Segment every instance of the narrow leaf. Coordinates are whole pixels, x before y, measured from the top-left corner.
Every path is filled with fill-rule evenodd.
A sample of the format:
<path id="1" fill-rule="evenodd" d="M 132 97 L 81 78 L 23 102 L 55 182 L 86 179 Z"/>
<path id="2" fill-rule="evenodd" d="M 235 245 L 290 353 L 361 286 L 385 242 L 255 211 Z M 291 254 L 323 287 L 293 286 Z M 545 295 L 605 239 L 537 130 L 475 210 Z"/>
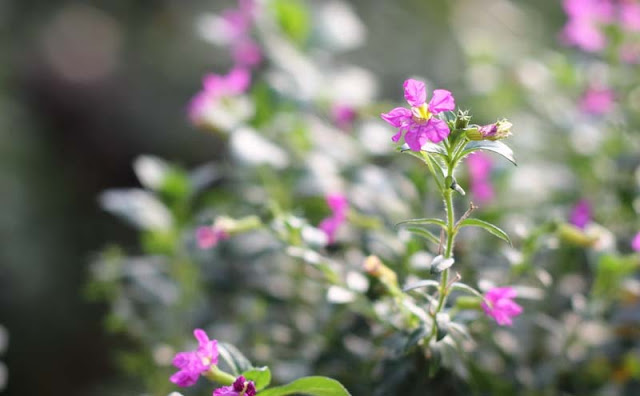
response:
<path id="1" fill-rule="evenodd" d="M 429 231 L 423 228 L 415 227 L 407 227 L 406 230 L 414 234 L 425 238 L 426 239 L 431 241 L 439 245 L 440 243 L 440 238 Z"/>
<path id="2" fill-rule="evenodd" d="M 511 245 L 511 241 L 509 237 L 503 230 L 496 226 L 488 222 L 478 219 L 472 218 L 468 218 L 459 223 L 459 227 L 469 226 L 473 226 L 480 227 L 484 229 L 495 236 L 503 240 Z"/>
<path id="3" fill-rule="evenodd" d="M 415 289 L 425 287 L 433 287 L 438 288 L 440 284 L 436 281 L 434 280 L 430 280 L 426 279 L 428 280 L 422 280 L 407 286 L 402 290 L 405 292 Z"/>
<path id="4" fill-rule="evenodd" d="M 396 224 L 395 227 L 397 227 L 401 225 L 417 225 L 434 224 L 446 229 L 447 225 L 446 224 L 443 220 L 435 218 L 415 218 L 417 219 L 413 219 L 402 221 Z"/>
<path id="5" fill-rule="evenodd" d="M 491 151 L 501 155 L 507 159 L 515 165 L 517 165 L 513 152 L 511 148 L 505 144 L 499 141 L 494 141 L 484 140 L 482 141 L 473 141 L 467 144 L 462 154 L 462 158 L 463 157 L 473 152 L 478 150 L 482 150 Z"/>
<path id="6" fill-rule="evenodd" d="M 250 361 L 234 346 L 230 344 L 226 343 L 218 343 L 218 350 L 219 354 L 225 361 L 229 365 L 231 370 L 235 376 L 252 368 Z"/>
<path id="7" fill-rule="evenodd" d="M 457 282 L 454 282 L 451 286 L 452 289 L 456 289 L 464 291 L 480 298 L 484 301 L 484 296 L 478 291 L 472 287 L 466 284 Z"/>
<path id="8" fill-rule="evenodd" d="M 337 381 L 328 377 L 312 376 L 298 379 L 288 384 L 263 391 L 258 394 L 258 396 L 273 396 L 296 395 L 323 396 L 350 396 L 350 393 Z"/>

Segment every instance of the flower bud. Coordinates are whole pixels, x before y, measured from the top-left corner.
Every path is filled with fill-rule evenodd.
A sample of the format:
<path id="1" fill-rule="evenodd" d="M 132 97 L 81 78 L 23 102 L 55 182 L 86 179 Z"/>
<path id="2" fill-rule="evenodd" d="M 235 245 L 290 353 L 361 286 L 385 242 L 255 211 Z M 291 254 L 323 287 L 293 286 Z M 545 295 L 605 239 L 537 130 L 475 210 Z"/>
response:
<path id="1" fill-rule="evenodd" d="M 468 111 L 466 111 L 458 110 L 458 114 L 456 116 L 455 125 L 455 129 L 463 129 L 467 127 L 472 117 L 468 115 Z"/>
<path id="2" fill-rule="evenodd" d="M 382 263 L 382 262 L 377 256 L 371 255 L 366 258 L 363 266 L 365 271 L 370 275 L 374 277 L 379 279 L 380 281 L 388 286 L 397 287 L 397 276 L 395 272 Z"/>
<path id="3" fill-rule="evenodd" d="M 511 131 L 512 124 L 505 119 L 497 121 L 496 123 L 480 126 L 478 129 L 478 131 L 482 136 L 484 140 L 492 140 L 492 141 L 504 139 L 512 134 Z"/>

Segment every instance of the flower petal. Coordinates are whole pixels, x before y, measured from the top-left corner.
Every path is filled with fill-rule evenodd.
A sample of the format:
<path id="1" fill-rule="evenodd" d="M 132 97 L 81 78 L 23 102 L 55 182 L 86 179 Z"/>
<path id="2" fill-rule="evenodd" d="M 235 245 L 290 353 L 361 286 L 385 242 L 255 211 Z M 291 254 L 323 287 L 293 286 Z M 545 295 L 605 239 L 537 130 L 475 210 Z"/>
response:
<path id="1" fill-rule="evenodd" d="M 391 110 L 390 112 L 381 114 L 381 118 L 388 123 L 393 126 L 398 128 L 403 126 L 407 124 L 411 119 L 412 114 L 410 110 L 402 107 L 398 107 Z"/>
<path id="2" fill-rule="evenodd" d="M 415 125 L 405 133 L 405 141 L 409 146 L 412 151 L 420 151 L 423 144 L 427 142 L 428 138 L 424 131 L 425 127 Z"/>
<path id="3" fill-rule="evenodd" d="M 423 105 L 426 101 L 426 93 L 425 84 L 419 80 L 409 79 L 404 82 L 404 96 L 408 103 L 412 106 L 417 107 Z"/>
<path id="4" fill-rule="evenodd" d="M 429 103 L 429 111 L 434 114 L 437 114 L 444 111 L 451 111 L 455 109 L 455 101 L 450 91 L 445 90 L 441 89 L 438 89 L 433 91 L 433 96 Z"/>
<path id="5" fill-rule="evenodd" d="M 440 142 L 448 136 L 450 132 L 449 128 L 446 122 L 436 118 L 431 118 L 427 124 L 423 128 L 424 132 L 429 140 L 435 143 Z"/>

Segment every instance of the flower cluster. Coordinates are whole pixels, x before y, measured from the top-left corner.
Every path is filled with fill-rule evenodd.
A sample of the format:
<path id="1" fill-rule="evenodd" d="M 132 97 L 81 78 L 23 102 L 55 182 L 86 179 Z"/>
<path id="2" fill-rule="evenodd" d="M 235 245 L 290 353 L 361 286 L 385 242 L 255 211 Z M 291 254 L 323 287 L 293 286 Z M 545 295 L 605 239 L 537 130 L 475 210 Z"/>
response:
<path id="1" fill-rule="evenodd" d="M 217 364 L 218 356 L 217 340 L 210 340 L 205 332 L 200 329 L 194 329 L 194 336 L 198 341 L 199 345 L 196 350 L 177 353 L 173 360 L 173 365 L 180 370 L 170 377 L 170 381 L 181 387 L 193 386 L 197 381 L 200 375 L 208 371 Z"/>
<path id="2" fill-rule="evenodd" d="M 563 4 L 568 20 L 561 34 L 561 38 L 566 44 L 576 46 L 587 52 L 599 52 L 606 48 L 608 44 L 607 38 L 603 30 L 603 26 L 614 24 L 618 25 L 624 32 L 640 32 L 640 4 L 632 0 L 564 0 Z M 622 60 L 631 60 L 623 47 Z"/>
<path id="3" fill-rule="evenodd" d="M 404 135 L 405 141 L 413 151 L 420 151 L 422 146 L 429 141 L 437 144 L 450 135 L 450 129 L 446 122 L 433 116 L 446 111 L 451 111 L 455 109 L 455 101 L 450 91 L 439 89 L 434 90 L 433 95 L 428 104 L 426 103 L 427 95 L 424 83 L 410 78 L 404 82 L 404 96 L 411 108 L 396 107 L 388 113 L 381 114 L 382 119 L 394 127 L 398 129 L 398 133 L 391 138 L 395 143 Z"/>
<path id="4" fill-rule="evenodd" d="M 582 230 L 591 222 L 591 207 L 590 203 L 586 199 L 582 199 L 574 206 L 570 214 L 569 218 L 569 222 L 573 225 Z"/>
<path id="5" fill-rule="evenodd" d="M 327 204 L 332 211 L 332 215 L 322 220 L 318 227 L 326 234 L 329 243 L 333 243 L 335 240 L 335 236 L 340 226 L 345 222 L 349 205 L 346 197 L 340 194 L 331 194 L 326 197 Z"/>

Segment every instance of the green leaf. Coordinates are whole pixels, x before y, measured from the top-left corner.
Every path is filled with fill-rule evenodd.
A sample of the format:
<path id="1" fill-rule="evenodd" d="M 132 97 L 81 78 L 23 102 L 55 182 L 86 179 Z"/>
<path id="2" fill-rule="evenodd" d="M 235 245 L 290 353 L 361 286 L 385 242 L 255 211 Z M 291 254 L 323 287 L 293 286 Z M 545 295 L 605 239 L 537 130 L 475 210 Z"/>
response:
<path id="1" fill-rule="evenodd" d="M 422 323 L 421 325 L 409 334 L 407 341 L 405 345 L 405 352 L 408 352 L 422 340 L 427 335 L 429 331 L 427 328 L 425 323 Z"/>
<path id="2" fill-rule="evenodd" d="M 469 226 L 473 226 L 480 227 L 484 229 L 495 236 L 503 240 L 511 245 L 511 241 L 509 237 L 503 230 L 496 226 L 488 222 L 481 220 L 473 218 L 469 218 L 462 221 L 459 225 L 459 227 Z"/>
<path id="3" fill-rule="evenodd" d="M 234 376 L 238 376 L 239 374 L 253 368 L 249 360 L 234 346 L 230 344 L 226 343 L 222 343 L 218 342 L 218 350 L 219 354 L 229 366 Z"/>
<path id="4" fill-rule="evenodd" d="M 446 150 L 443 146 L 439 145 L 429 142 L 428 142 L 421 146 L 421 150 L 429 153 L 438 154 L 446 157 L 448 155 Z"/>
<path id="5" fill-rule="evenodd" d="M 310 14 L 305 2 L 300 0 L 276 0 L 271 3 L 275 13 L 277 21 L 284 33 L 298 45 L 304 44 L 308 39 L 310 32 Z"/>
<path id="6" fill-rule="evenodd" d="M 328 377 L 312 376 L 298 379 L 288 384 L 274 388 L 268 389 L 259 393 L 258 396 L 274 396 L 293 395 L 297 394 L 313 396 L 350 396 L 350 393 L 337 381 Z"/>
<path id="7" fill-rule="evenodd" d="M 636 256 L 619 256 L 611 254 L 605 254 L 599 258 L 597 265 L 595 279 L 592 289 L 592 293 L 597 297 L 611 299 L 615 298 L 620 294 L 620 290 L 619 286 L 623 281 L 625 277 L 629 276 L 639 268 Z"/>
<path id="8" fill-rule="evenodd" d="M 414 234 L 422 237 L 438 245 L 440 244 L 440 238 L 429 231 L 423 228 L 417 227 L 407 227 L 406 230 Z"/>
<path id="9" fill-rule="evenodd" d="M 415 289 L 425 287 L 433 287 L 438 288 L 440 284 L 436 281 L 427 279 L 428 280 L 422 280 L 407 286 L 402 290 L 405 292 Z"/>
<path id="10" fill-rule="evenodd" d="M 443 220 L 435 218 L 415 218 L 417 219 L 413 219 L 402 221 L 396 224 L 395 227 L 397 227 L 401 225 L 419 225 L 432 224 L 437 225 L 445 229 L 446 229 L 447 225 L 446 224 Z"/>
<path id="11" fill-rule="evenodd" d="M 507 159 L 515 165 L 517 165 L 513 152 L 511 148 L 505 144 L 499 141 L 482 140 L 484 141 L 473 141 L 467 144 L 462 153 L 461 158 L 473 152 L 478 150 L 482 150 L 491 151 L 501 155 Z"/>
<path id="12" fill-rule="evenodd" d="M 451 289 L 458 289 L 464 291 L 480 298 L 484 301 L 484 296 L 478 291 L 472 287 L 466 284 L 457 282 L 455 282 L 451 285 Z"/>
<path id="13" fill-rule="evenodd" d="M 269 385 L 271 381 L 271 373 L 269 368 L 265 366 L 266 367 L 255 367 L 251 369 L 245 371 L 240 375 L 243 375 L 246 379 L 254 382 L 256 390 L 260 391 Z"/>

